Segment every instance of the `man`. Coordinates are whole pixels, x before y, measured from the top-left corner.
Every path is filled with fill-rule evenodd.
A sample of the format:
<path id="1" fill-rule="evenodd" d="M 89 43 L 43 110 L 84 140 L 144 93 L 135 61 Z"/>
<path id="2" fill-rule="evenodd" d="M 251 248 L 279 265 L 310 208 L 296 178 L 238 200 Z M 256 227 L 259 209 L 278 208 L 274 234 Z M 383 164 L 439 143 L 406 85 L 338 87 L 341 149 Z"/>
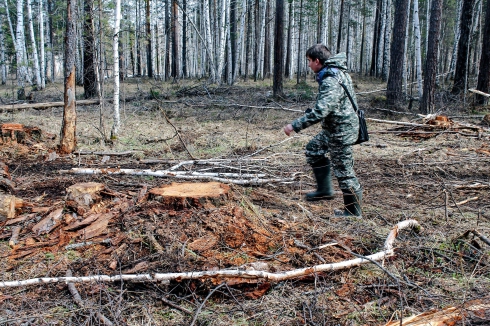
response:
<path id="1" fill-rule="evenodd" d="M 322 122 L 322 131 L 318 134 L 307 144 L 305 153 L 307 161 L 312 167 L 317 183 L 317 190 L 306 195 L 306 200 L 310 201 L 323 200 L 330 200 L 334 198 L 334 193 L 331 178 L 331 164 L 343 195 L 345 209 L 340 211 L 336 210 L 334 215 L 341 216 L 352 216 L 361 217 L 362 189 L 353 169 L 353 144 L 357 141 L 359 129 L 359 119 L 350 101 L 346 92 L 339 83 L 340 81 L 344 83 L 355 102 L 355 95 L 351 78 L 346 71 L 346 54 L 342 53 L 332 56 L 328 48 L 320 43 L 307 50 L 306 55 L 309 67 L 317 74 L 316 79 L 319 84 L 319 89 L 315 108 L 306 110 L 304 115 L 284 127 L 284 132 L 289 136 L 293 131 L 298 132 L 318 122 Z M 325 155 L 329 153 L 331 160 Z"/>

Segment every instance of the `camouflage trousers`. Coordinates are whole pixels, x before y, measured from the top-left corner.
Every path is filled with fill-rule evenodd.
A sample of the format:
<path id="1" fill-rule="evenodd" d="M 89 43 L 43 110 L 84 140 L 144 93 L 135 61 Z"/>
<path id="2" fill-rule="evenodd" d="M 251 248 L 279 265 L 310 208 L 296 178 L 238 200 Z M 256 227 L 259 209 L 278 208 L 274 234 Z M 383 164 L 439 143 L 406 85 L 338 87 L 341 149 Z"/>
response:
<path id="1" fill-rule="evenodd" d="M 334 142 L 329 142 L 329 138 L 323 131 L 318 134 L 306 145 L 305 152 L 307 163 L 313 165 L 317 162 L 325 157 L 329 152 L 335 177 L 337 178 L 340 189 L 349 189 L 355 191 L 359 190 L 361 187 L 353 169 L 353 150 L 352 145 L 335 144 Z"/>

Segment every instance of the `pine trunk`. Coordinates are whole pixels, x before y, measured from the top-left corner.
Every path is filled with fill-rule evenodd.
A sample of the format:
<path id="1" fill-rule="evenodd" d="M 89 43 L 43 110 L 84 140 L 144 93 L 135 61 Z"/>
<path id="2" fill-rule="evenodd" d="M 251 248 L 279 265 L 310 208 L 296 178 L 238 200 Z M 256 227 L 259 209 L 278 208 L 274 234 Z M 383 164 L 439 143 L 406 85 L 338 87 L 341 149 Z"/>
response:
<path id="1" fill-rule="evenodd" d="M 422 100 L 421 105 L 421 109 L 422 113 L 427 114 L 435 112 L 435 91 L 436 77 L 438 62 L 438 52 L 440 37 L 440 30 L 442 11 L 442 0 L 432 0 L 430 20 L 430 27 L 428 39 L 429 43 L 428 44 L 425 68 L 425 74 Z"/>
<path id="2" fill-rule="evenodd" d="M 292 41 L 293 19 L 293 0 L 289 0 L 288 19 L 288 23 L 287 42 L 286 51 L 285 72 L 285 77 L 288 78 L 292 78 Z"/>
<path id="3" fill-rule="evenodd" d="M 274 46 L 274 68 L 273 89 L 273 93 L 274 97 L 278 98 L 284 96 L 283 91 L 283 85 L 284 63 L 284 26 L 283 22 L 284 18 L 284 0 L 276 0 L 276 8 Z"/>
<path id="4" fill-rule="evenodd" d="M 478 90 L 486 93 L 490 93 L 490 42 L 487 42 L 490 38 L 490 1 L 487 1 L 487 6 L 486 11 L 485 22 L 483 31 L 483 39 L 487 41 L 482 43 L 482 48 L 480 62 L 477 87 Z M 478 94 L 477 99 L 477 103 L 483 105 L 488 102 L 488 98 Z"/>
<path id="5" fill-rule="evenodd" d="M 264 59 L 263 74 L 263 78 L 270 78 L 271 70 L 271 55 L 270 32 L 270 24 L 271 8 L 270 1 L 272 0 L 266 0 L 265 24 L 264 47 Z"/>
<path id="6" fill-rule="evenodd" d="M 6 84 L 7 76 L 5 60 L 5 43 L 4 39 L 5 39 L 3 31 L 3 28 L 0 28 L 0 74 L 1 84 L 4 85 Z M 0 26 L 3 26 L 3 17 L 4 16 L 0 15 Z"/>
<path id="7" fill-rule="evenodd" d="M 182 68 L 183 78 L 186 78 L 188 74 L 187 61 L 187 0 L 183 0 L 182 7 L 183 5 L 183 10 L 182 31 Z"/>
<path id="8" fill-rule="evenodd" d="M 303 56 L 302 51 L 302 40 L 303 34 L 302 36 L 303 30 L 303 0 L 300 0 L 299 15 L 299 20 L 298 39 L 297 60 L 297 84 L 301 83 L 300 82 L 300 78 L 302 74 L 301 64 L 300 60 L 301 60 Z"/>
<path id="9" fill-rule="evenodd" d="M 170 11 L 171 13 L 170 4 L 170 0 L 165 0 L 165 30 L 166 40 L 165 61 L 165 81 L 169 80 L 171 74 L 170 65 L 170 46 L 171 42 L 170 21 Z"/>
<path id="10" fill-rule="evenodd" d="M 402 85 L 403 79 L 403 64 L 405 53 L 405 40 L 407 24 L 408 10 L 408 0 L 396 0 L 395 8 L 395 13 L 393 31 L 394 39 L 391 47 L 390 70 L 387 87 L 387 100 L 389 105 L 397 106 L 404 98 Z"/>
<path id="11" fill-rule="evenodd" d="M 179 55 L 179 38 L 180 34 L 178 20 L 178 7 L 177 0 L 172 0 L 172 70 L 171 75 L 174 81 L 178 80 L 180 76 Z"/>
<path id="12" fill-rule="evenodd" d="M 460 35 L 458 44 L 456 64 L 454 78 L 454 84 L 451 92 L 456 95 L 465 91 L 467 84 L 468 63 L 470 35 L 473 15 L 473 9 L 475 0 L 463 0 L 463 4 L 461 12 L 460 23 Z"/>
<path id="13" fill-rule="evenodd" d="M 87 98 L 91 98 L 97 95 L 97 80 L 95 66 L 95 44 L 93 16 L 93 0 L 84 0 L 84 20 L 83 31 L 84 29 L 83 38 L 84 53 L 83 68 L 83 76 L 84 96 L 87 100 Z"/>
<path id="14" fill-rule="evenodd" d="M 75 66 L 76 36 L 76 0 L 67 0 L 67 12 L 65 42 L 64 71 L 64 81 L 65 85 L 64 90 L 64 107 L 60 145 L 60 152 L 66 154 L 71 153 L 75 150 L 76 144 L 76 107 L 75 84 L 76 70 Z"/>
<path id="15" fill-rule="evenodd" d="M 152 49 L 151 28 L 150 2 L 150 0 L 145 0 L 145 6 L 146 26 L 146 37 L 147 41 L 146 45 L 147 69 L 147 73 L 149 78 L 153 78 Z"/>
<path id="16" fill-rule="evenodd" d="M 413 19 L 414 31 L 415 53 L 416 69 L 417 89 L 418 99 L 421 100 L 423 93 L 423 87 L 422 72 L 421 49 L 421 35 L 420 30 L 419 13 L 418 0 L 414 0 L 414 10 Z"/>

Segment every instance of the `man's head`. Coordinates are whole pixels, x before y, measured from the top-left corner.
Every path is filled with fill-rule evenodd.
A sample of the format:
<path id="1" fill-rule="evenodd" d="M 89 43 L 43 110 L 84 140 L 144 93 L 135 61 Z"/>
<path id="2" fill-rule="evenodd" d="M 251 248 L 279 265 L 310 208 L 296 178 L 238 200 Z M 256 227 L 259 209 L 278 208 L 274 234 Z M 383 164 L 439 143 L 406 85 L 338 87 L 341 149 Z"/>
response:
<path id="1" fill-rule="evenodd" d="M 311 69 L 316 73 L 320 71 L 327 60 L 331 57 L 331 53 L 329 49 L 324 45 L 320 44 L 316 44 L 308 49 L 306 53 L 306 56 L 308 60 L 308 64 Z"/>

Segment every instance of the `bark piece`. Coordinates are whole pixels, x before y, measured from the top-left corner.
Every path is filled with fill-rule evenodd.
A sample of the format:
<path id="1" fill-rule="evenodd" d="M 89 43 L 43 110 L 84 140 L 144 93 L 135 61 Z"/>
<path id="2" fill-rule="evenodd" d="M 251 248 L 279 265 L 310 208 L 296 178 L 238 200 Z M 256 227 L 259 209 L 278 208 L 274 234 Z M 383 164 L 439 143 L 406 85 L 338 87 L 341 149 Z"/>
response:
<path id="1" fill-rule="evenodd" d="M 158 188 L 152 188 L 149 192 L 155 199 L 161 201 L 164 205 L 175 208 L 198 207 L 210 207 L 223 204 L 230 194 L 230 186 L 217 182 L 209 182 L 207 183 L 174 183 Z"/>
<path id="2" fill-rule="evenodd" d="M 10 195 L 8 195 L 0 194 L 0 222 L 5 220 L 6 219 L 10 219 L 15 218 L 16 210 L 16 209 L 21 208 L 22 208 L 24 204 L 23 200 L 14 196 Z"/>
<path id="3" fill-rule="evenodd" d="M 59 208 L 50 213 L 50 214 L 35 225 L 32 228 L 32 232 L 33 232 L 38 235 L 51 232 L 54 229 L 61 224 L 62 220 L 63 213 L 63 208 Z"/>
<path id="4" fill-rule="evenodd" d="M 83 239 L 85 240 L 93 238 L 102 234 L 108 233 L 107 232 L 107 227 L 109 222 L 113 215 L 111 214 L 104 214 L 95 221 L 95 222 L 83 229 L 78 231 L 77 234 L 79 236 Z"/>
<path id="5" fill-rule="evenodd" d="M 12 229 L 12 235 L 10 240 L 9 241 L 9 246 L 12 248 L 17 244 L 18 240 L 18 238 L 21 228 L 20 226 L 17 226 Z"/>
<path id="6" fill-rule="evenodd" d="M 81 221 L 76 222 L 64 228 L 63 229 L 63 230 L 68 231 L 74 231 L 81 228 L 85 227 L 91 224 L 104 214 L 94 214 L 89 216 Z"/>

